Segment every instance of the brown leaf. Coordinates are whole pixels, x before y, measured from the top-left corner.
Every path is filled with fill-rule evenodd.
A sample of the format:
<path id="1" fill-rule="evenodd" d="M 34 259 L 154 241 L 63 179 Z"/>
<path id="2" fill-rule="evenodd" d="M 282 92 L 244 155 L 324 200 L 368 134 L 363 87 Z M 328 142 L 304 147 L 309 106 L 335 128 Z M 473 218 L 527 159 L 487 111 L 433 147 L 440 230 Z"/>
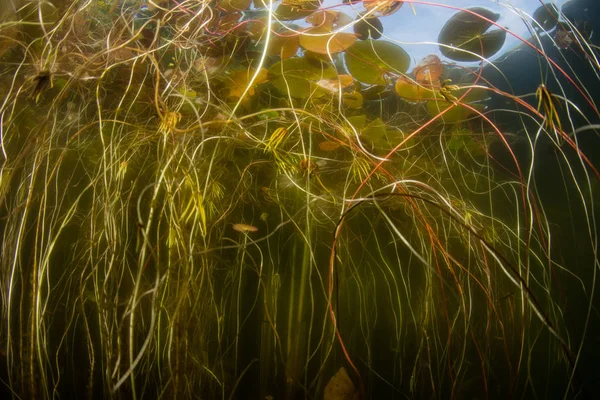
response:
<path id="1" fill-rule="evenodd" d="M 358 394 L 344 367 L 341 367 L 335 375 L 330 380 L 327 384 L 324 391 L 324 400 L 354 400 Z"/>
<path id="2" fill-rule="evenodd" d="M 250 70 L 238 70 L 230 73 L 229 75 L 229 79 L 226 83 L 226 85 L 229 89 L 228 97 L 233 98 L 240 98 L 248 85 L 254 74 L 254 71 Z M 255 80 L 247 93 L 248 95 L 252 96 L 255 92 L 254 86 L 267 81 L 268 71 L 262 67 Z"/>
<path id="3" fill-rule="evenodd" d="M 437 81 L 442 75 L 444 66 L 438 56 L 432 54 L 425 57 L 417 64 L 413 70 L 414 75 L 417 82 L 422 83 L 433 83 Z"/>

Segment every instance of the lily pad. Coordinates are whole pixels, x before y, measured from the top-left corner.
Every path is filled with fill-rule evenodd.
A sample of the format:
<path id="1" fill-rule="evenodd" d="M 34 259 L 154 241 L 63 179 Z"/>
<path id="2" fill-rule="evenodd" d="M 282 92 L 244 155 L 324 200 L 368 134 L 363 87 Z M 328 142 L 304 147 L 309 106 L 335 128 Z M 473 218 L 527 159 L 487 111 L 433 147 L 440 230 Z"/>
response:
<path id="1" fill-rule="evenodd" d="M 250 5 L 251 4 L 252 0 L 221 0 L 217 5 L 225 11 L 228 12 L 242 11 L 247 9 Z"/>
<path id="2" fill-rule="evenodd" d="M 316 84 L 317 81 L 334 79 L 337 75 L 335 68 L 330 64 L 322 61 L 300 57 L 295 57 L 275 63 L 269 70 L 269 74 L 271 81 L 275 88 L 283 94 L 289 93 L 292 97 L 301 98 L 305 98 L 311 96 L 322 96 L 328 92 Z"/>
<path id="3" fill-rule="evenodd" d="M 352 18 L 346 14 L 342 12 L 330 10 L 320 10 L 313 13 L 306 18 L 306 22 L 310 24 L 315 27 L 322 27 L 330 30 L 344 26 L 352 22 Z"/>
<path id="4" fill-rule="evenodd" d="M 474 61 L 478 61 L 482 58 L 488 58 L 497 53 L 504 44 L 506 37 L 506 31 L 500 29 L 488 30 L 493 25 L 491 21 L 495 22 L 500 18 L 500 14 L 494 12 L 488 9 L 480 7 L 468 8 L 468 11 L 461 11 L 452 16 L 443 27 L 438 38 L 440 45 L 440 49 L 443 55 L 453 60 L 467 62 Z"/>
<path id="5" fill-rule="evenodd" d="M 228 89 L 228 98 L 232 98 L 236 99 L 240 98 L 246 89 L 255 73 L 255 71 L 249 70 L 236 70 L 230 72 L 227 76 L 227 78 L 224 83 L 226 88 Z M 255 86 L 267 81 L 267 70 L 262 67 L 248 91 L 247 94 L 251 96 L 255 94 Z"/>
<path id="6" fill-rule="evenodd" d="M 355 129 L 358 131 L 362 130 L 366 123 L 366 115 L 358 115 L 356 116 L 352 116 L 347 118 L 348 123 Z"/>
<path id="7" fill-rule="evenodd" d="M 359 40 L 366 40 L 370 38 L 374 39 L 378 39 L 382 36 L 383 30 L 383 25 L 379 18 L 371 16 L 367 17 L 363 17 L 361 12 L 358 17 L 353 29 L 358 36 Z"/>
<path id="8" fill-rule="evenodd" d="M 413 74 L 415 75 L 415 80 L 420 83 L 433 83 L 439 80 L 443 72 L 444 67 L 439 58 L 435 55 L 432 54 L 425 57 L 417 64 L 413 70 Z"/>
<path id="9" fill-rule="evenodd" d="M 377 85 L 386 85 L 385 75 L 389 73 L 399 75 L 406 72 L 410 63 L 410 58 L 404 49 L 390 42 L 382 41 L 367 40 L 355 43 L 347 49 L 344 55 L 345 62 L 349 72 L 354 78 L 363 83 Z"/>
<path id="10" fill-rule="evenodd" d="M 302 33 L 299 39 L 301 46 L 307 50 L 320 54 L 331 54 L 341 52 L 351 46 L 357 39 L 356 35 L 348 33 L 339 32 L 335 33 L 330 32 L 326 27 L 317 27 L 315 28 L 311 28 Z"/>
<path id="11" fill-rule="evenodd" d="M 297 34 L 281 33 L 278 35 L 274 34 L 270 37 L 269 44 L 267 51 L 268 56 L 279 56 L 283 59 L 289 58 L 293 56 L 297 53 L 299 46 L 299 39 Z"/>
<path id="12" fill-rule="evenodd" d="M 395 13 L 404 5 L 404 1 L 390 0 L 364 0 L 363 3 L 366 10 L 369 11 L 374 10 L 372 15 L 377 16 L 386 16 L 391 15 Z"/>
<path id="13" fill-rule="evenodd" d="M 363 96 L 364 100 L 371 101 L 377 101 L 381 100 L 390 96 L 391 92 L 383 85 L 375 85 L 367 88 L 361 92 Z"/>
<path id="14" fill-rule="evenodd" d="M 533 19 L 540 25 L 533 25 L 537 29 L 542 29 L 546 31 L 550 31 L 551 30 L 558 25 L 558 10 L 554 4 L 543 4 L 533 13 Z"/>
<path id="15" fill-rule="evenodd" d="M 386 133 L 386 126 L 384 122 L 380 118 L 376 118 L 376 119 L 372 121 L 363 128 L 361 132 L 361 136 L 366 139 L 373 143 L 374 143 L 381 139 Z"/>
<path id="16" fill-rule="evenodd" d="M 345 106 L 352 109 L 357 109 L 362 107 L 364 100 L 362 94 L 359 92 L 353 92 L 349 93 L 344 93 L 342 99 Z"/>
<path id="17" fill-rule="evenodd" d="M 322 79 L 316 82 L 317 85 L 327 90 L 332 93 L 336 93 L 340 91 L 340 89 L 344 89 L 349 86 L 353 83 L 353 78 L 349 75 L 345 75 L 341 74 L 335 79 Z"/>
<path id="18" fill-rule="evenodd" d="M 288 2 L 284 1 L 276 8 L 274 13 L 277 18 L 281 21 L 291 21 L 306 18 L 320 7 L 320 0 L 291 0 Z"/>

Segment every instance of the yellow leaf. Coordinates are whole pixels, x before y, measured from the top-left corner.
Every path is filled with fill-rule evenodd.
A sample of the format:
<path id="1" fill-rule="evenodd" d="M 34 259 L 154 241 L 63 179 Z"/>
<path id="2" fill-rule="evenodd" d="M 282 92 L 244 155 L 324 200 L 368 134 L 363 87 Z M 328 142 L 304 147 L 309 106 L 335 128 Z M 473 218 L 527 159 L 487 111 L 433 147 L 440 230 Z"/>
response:
<path id="1" fill-rule="evenodd" d="M 291 57 L 295 55 L 299 47 L 299 38 L 297 34 L 282 34 L 278 35 L 274 33 L 272 33 L 267 51 L 267 55 L 273 56 L 277 55 L 281 57 L 281 59 L 286 59 Z"/>
<path id="2" fill-rule="evenodd" d="M 301 46 L 307 50 L 320 54 L 331 54 L 343 51 L 355 43 L 358 37 L 354 34 L 340 32 L 333 33 L 323 27 L 317 27 L 315 28 L 310 28 L 303 32 L 299 39 Z"/>
<path id="3" fill-rule="evenodd" d="M 415 102 L 419 102 L 432 99 L 436 97 L 434 91 L 427 88 L 423 86 L 417 84 L 404 77 L 400 77 L 396 82 L 395 86 L 395 90 L 398 95 L 403 98 L 410 101 Z"/>
<path id="4" fill-rule="evenodd" d="M 238 223 L 240 224 L 235 224 L 233 225 L 233 229 L 239 232 L 254 232 L 258 231 L 258 228 L 250 225 L 244 224 Z"/>
<path id="5" fill-rule="evenodd" d="M 325 89 L 331 92 L 336 93 L 341 89 L 348 87 L 349 85 L 353 83 L 353 78 L 349 75 L 339 75 L 338 78 L 340 79 L 322 79 L 316 82 L 316 84 Z"/>
<path id="6" fill-rule="evenodd" d="M 342 145 L 338 142 L 330 141 L 323 141 L 325 142 L 320 142 L 318 146 L 319 148 L 320 149 L 324 151 L 333 151 L 339 148 Z"/>
<path id="7" fill-rule="evenodd" d="M 226 87 L 230 88 L 228 96 L 231 98 L 240 98 L 246 89 L 255 72 L 251 70 L 246 71 L 244 70 L 237 70 L 229 74 L 229 79 L 226 83 Z M 248 95 L 252 96 L 255 92 L 254 86 L 267 81 L 268 71 L 262 67 L 253 83 L 253 84 L 248 91 Z"/>
<path id="8" fill-rule="evenodd" d="M 359 92 L 354 92 L 352 93 L 344 93 L 343 96 L 343 102 L 346 107 L 353 109 L 358 109 L 358 108 L 362 107 L 364 99 L 363 98 L 362 94 Z"/>

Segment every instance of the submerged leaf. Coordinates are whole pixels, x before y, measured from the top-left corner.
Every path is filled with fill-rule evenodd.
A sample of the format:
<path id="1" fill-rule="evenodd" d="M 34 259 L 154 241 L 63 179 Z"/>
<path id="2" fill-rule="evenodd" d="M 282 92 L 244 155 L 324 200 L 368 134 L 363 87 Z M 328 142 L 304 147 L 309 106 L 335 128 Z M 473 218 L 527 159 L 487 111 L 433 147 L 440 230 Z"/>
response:
<path id="1" fill-rule="evenodd" d="M 366 120 L 366 115 L 359 115 L 357 116 L 352 116 L 347 118 L 348 123 L 356 130 L 359 131 L 365 126 Z"/>
<path id="2" fill-rule="evenodd" d="M 258 231 L 258 228 L 254 226 L 240 223 L 238 224 L 234 224 L 233 227 L 234 230 L 240 232 L 254 232 Z"/>
<path id="3" fill-rule="evenodd" d="M 385 76 L 387 73 L 402 74 L 406 72 L 410 63 L 410 58 L 406 52 L 400 47 L 390 42 L 368 40 L 355 43 L 347 49 L 344 55 L 346 65 L 350 74 L 356 79 L 361 82 L 369 84 L 377 84 L 381 85 L 386 84 Z"/>
<path id="4" fill-rule="evenodd" d="M 325 388 L 323 399 L 326 400 L 353 400 L 357 398 L 358 394 L 344 367 L 341 367 L 335 375 L 330 379 Z"/>
<path id="5" fill-rule="evenodd" d="M 479 61 L 481 57 L 488 58 L 498 52 L 505 42 L 506 36 L 506 31 L 499 29 L 488 31 L 492 24 L 500 18 L 500 14 L 495 13 L 485 8 L 479 7 L 473 7 L 465 11 L 461 11 L 452 16 L 443 27 L 438 38 L 440 45 L 440 49 L 443 55 L 456 61 Z"/>
<path id="6" fill-rule="evenodd" d="M 405 77 L 400 77 L 395 84 L 395 90 L 398 95 L 402 98 L 409 101 L 414 102 L 419 102 L 435 98 L 435 92 L 428 88 L 411 81 Z"/>
<path id="7" fill-rule="evenodd" d="M 323 61 L 305 58 L 306 57 L 295 57 L 275 63 L 269 70 L 269 74 L 272 76 L 271 83 L 283 94 L 289 93 L 292 97 L 303 98 L 309 97 L 311 94 L 317 96 L 327 93 L 315 83 L 324 79 L 328 80 L 336 78 L 337 73 L 334 67 L 330 64 Z"/>
<path id="8" fill-rule="evenodd" d="M 380 118 L 376 118 L 363 128 L 361 132 L 361 136 L 367 139 L 372 143 L 376 142 L 384 136 L 386 132 L 386 126 L 384 122 Z"/>
<path id="9" fill-rule="evenodd" d="M 254 75 L 255 71 L 251 70 L 238 70 L 231 72 L 228 76 L 229 79 L 225 82 L 225 86 L 229 89 L 228 97 L 233 98 L 240 98 Z M 262 67 L 247 93 L 251 96 L 255 93 L 254 87 L 259 84 L 267 81 L 267 70 Z"/>
<path id="10" fill-rule="evenodd" d="M 362 107 L 364 100 L 362 94 L 359 92 L 353 92 L 351 93 L 344 93 L 343 96 L 343 104 L 347 107 L 353 109 L 357 109 Z"/>
<path id="11" fill-rule="evenodd" d="M 338 149 L 341 145 L 339 142 L 331 141 L 323 141 L 325 142 L 320 142 L 318 145 L 319 149 L 320 149 L 324 151 L 333 151 Z"/>
<path id="12" fill-rule="evenodd" d="M 471 109 L 471 108 L 481 112 L 485 109 L 485 105 L 479 102 L 481 99 L 483 89 L 477 90 L 474 89 L 462 99 L 462 104 L 465 104 L 469 103 L 470 108 L 464 106 L 460 104 L 457 105 L 447 112 L 441 117 L 444 122 L 449 123 L 453 123 L 462 122 L 477 112 Z M 433 117 L 454 104 L 442 99 L 440 94 L 439 100 L 431 100 L 427 102 L 427 110 Z M 464 92 L 465 88 L 455 92 L 455 97 L 460 98 Z"/>

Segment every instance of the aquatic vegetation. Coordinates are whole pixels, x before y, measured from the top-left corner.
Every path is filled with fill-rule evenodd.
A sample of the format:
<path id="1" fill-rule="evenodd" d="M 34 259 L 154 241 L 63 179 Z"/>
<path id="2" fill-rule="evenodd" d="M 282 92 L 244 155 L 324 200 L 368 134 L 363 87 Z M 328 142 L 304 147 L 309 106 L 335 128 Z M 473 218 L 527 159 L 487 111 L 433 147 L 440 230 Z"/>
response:
<path id="1" fill-rule="evenodd" d="M 390 399 L 395 398 L 588 398 L 599 389 L 595 338 L 600 337 L 598 306 L 599 111 L 598 44 L 590 23 L 573 13 L 573 3 L 527 1 L 520 10 L 510 1 L 486 1 L 465 9 L 457 2 L 404 1 L 236 0 L 164 0 L 42 1 L 10 0 L 7 10 L 0 9 L 0 291 L 3 323 L 0 327 L 0 386 L 15 398 L 87 397 L 126 398 Z M 433 36 L 424 27 L 439 23 Z"/>

